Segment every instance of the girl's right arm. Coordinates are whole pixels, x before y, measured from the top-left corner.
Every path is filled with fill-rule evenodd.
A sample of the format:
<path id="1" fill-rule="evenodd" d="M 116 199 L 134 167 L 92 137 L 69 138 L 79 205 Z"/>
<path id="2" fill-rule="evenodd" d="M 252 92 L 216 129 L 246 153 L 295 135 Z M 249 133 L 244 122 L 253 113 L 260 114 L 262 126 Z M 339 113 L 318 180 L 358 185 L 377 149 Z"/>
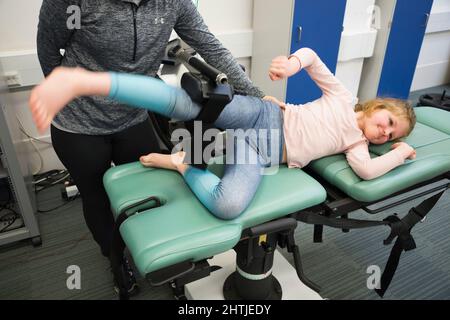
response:
<path id="1" fill-rule="evenodd" d="M 404 159 L 411 159 L 415 158 L 415 152 L 413 148 L 404 142 L 397 143 L 392 145 L 392 150 L 378 157 L 371 158 L 369 153 L 368 146 L 364 141 L 353 146 L 346 151 L 346 157 L 349 164 L 355 173 L 361 178 L 365 180 L 370 180 L 381 176 L 404 163 Z"/>

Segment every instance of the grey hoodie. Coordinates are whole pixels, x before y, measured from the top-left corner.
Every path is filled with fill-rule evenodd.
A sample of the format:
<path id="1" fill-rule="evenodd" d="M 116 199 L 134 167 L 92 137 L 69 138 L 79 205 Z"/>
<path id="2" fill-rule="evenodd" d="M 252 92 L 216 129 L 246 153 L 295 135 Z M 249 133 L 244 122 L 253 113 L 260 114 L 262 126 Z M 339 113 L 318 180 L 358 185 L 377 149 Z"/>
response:
<path id="1" fill-rule="evenodd" d="M 231 82 L 237 90 L 261 98 L 264 94 L 252 84 L 230 53 L 211 33 L 191 0 L 43 0 L 39 18 L 37 41 L 38 56 L 44 75 L 48 75 L 56 66 L 77 66 L 96 71 L 114 71 L 154 76 L 160 66 L 172 29 L 188 44 L 196 50 L 208 63 L 227 74 Z M 147 110 L 134 108 L 112 101 L 106 97 L 79 97 L 58 113 L 53 122 L 59 128 L 67 131 L 92 135 L 108 134 L 121 131 L 147 119 Z M 67 26 L 67 20 L 73 13 L 67 9 L 73 4 L 81 8 L 81 29 L 71 30 Z M 64 57 L 60 53 L 60 48 L 65 50 Z"/>

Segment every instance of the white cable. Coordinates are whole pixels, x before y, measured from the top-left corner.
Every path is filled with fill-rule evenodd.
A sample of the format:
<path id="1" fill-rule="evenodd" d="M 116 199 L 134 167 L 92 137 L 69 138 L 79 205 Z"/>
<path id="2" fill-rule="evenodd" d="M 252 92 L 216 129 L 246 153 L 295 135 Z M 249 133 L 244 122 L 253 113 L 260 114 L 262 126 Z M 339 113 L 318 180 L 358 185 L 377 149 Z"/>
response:
<path id="1" fill-rule="evenodd" d="M 49 175 L 49 176 L 42 178 L 33 182 L 35 184 L 37 184 L 44 181 L 49 179 L 51 175 Z M 61 174 L 67 171 L 68 170 L 62 169 L 60 170 L 59 171 L 59 172 L 55 174 L 52 174 L 52 175 Z M 71 174 L 67 174 L 65 175 L 69 175 Z"/>
<path id="2" fill-rule="evenodd" d="M 51 183 L 51 185 L 53 185 L 59 183 L 59 182 L 64 180 L 70 176 L 70 175 L 68 172 L 65 176 Z"/>
<path id="3" fill-rule="evenodd" d="M 51 143 L 35 138 L 28 134 L 25 130 L 20 120 L 16 114 L 16 120 L 17 120 L 20 127 L 21 132 L 27 136 L 29 139 L 30 137 L 30 142 L 34 148 L 39 157 L 40 162 L 39 169 L 35 172 L 31 173 L 34 175 L 40 173 L 43 168 L 44 164 L 43 156 L 34 142 L 35 141 L 37 141 L 43 143 L 52 145 L 51 144 Z"/>
<path id="4" fill-rule="evenodd" d="M 48 141 L 41 140 L 32 136 L 29 136 L 25 131 L 21 129 L 22 133 L 24 133 L 28 138 L 37 142 L 44 143 L 42 144 L 52 145 L 52 143 L 50 142 L 46 142 Z"/>
<path id="5" fill-rule="evenodd" d="M 53 185 L 58 183 L 66 179 L 66 178 L 70 177 L 70 174 L 68 173 L 61 178 L 57 180 L 52 182 L 51 185 Z M 49 177 L 44 177 L 46 178 L 43 178 L 32 183 L 37 184 L 38 184 L 44 181 L 49 179 Z"/>
<path id="6" fill-rule="evenodd" d="M 53 144 L 50 142 L 39 139 L 32 136 L 26 132 L 20 120 L 16 114 L 16 118 L 20 126 L 20 130 L 29 138 L 35 141 L 46 144 L 51 145 Z"/>
<path id="7" fill-rule="evenodd" d="M 39 169 L 32 173 L 32 175 L 35 175 L 40 173 L 43 168 L 44 164 L 44 161 L 41 153 L 35 144 L 33 140 L 30 140 L 31 143 L 37 153 L 39 157 L 40 161 Z"/>

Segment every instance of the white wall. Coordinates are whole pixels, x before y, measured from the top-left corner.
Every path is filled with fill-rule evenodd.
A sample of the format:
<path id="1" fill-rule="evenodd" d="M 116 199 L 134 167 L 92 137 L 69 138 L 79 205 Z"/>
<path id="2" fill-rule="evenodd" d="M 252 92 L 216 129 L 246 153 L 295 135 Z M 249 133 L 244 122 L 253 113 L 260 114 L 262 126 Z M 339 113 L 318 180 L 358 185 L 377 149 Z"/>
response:
<path id="1" fill-rule="evenodd" d="M 9 51 L 26 50 L 35 48 L 35 43 L 39 9 L 43 0 L 0 0 L 0 52 Z"/>
<path id="2" fill-rule="evenodd" d="M 364 58 L 372 56 L 376 37 L 378 32 L 371 27 L 372 8 L 376 0 L 347 0 L 343 24 L 344 28 L 339 49 L 338 62 L 336 66 L 336 77 L 351 91 L 354 96 L 357 96 L 363 66 Z"/>
<path id="3" fill-rule="evenodd" d="M 411 91 L 413 91 L 440 85 L 450 82 L 450 0 L 434 0 L 426 32 L 418 60 L 416 71 L 412 82 Z"/>
<path id="4" fill-rule="evenodd" d="M 205 22 L 210 29 L 233 54 L 238 59 L 239 63 L 246 67 L 247 74 L 250 74 L 250 59 L 252 52 L 252 35 L 253 13 L 253 0 L 229 0 L 225 1 L 213 0 L 198 0 L 198 8 L 203 17 Z"/>
<path id="5" fill-rule="evenodd" d="M 248 73 L 250 66 L 253 0 L 234 0 L 222 1 L 198 0 L 199 10 L 211 31 L 216 34 L 223 44 L 237 57 L 239 62 L 246 67 Z M 0 0 L 0 56 L 14 56 L 25 54 L 28 63 L 38 67 L 38 61 L 35 55 L 36 46 L 35 41 L 39 10 L 43 0 Z M 28 110 L 28 98 L 31 91 L 26 88 L 13 91 L 10 98 L 12 102 L 9 107 L 15 108 L 17 116 L 27 132 L 32 136 L 50 142 L 49 132 L 40 135 L 36 130 Z M 41 172 L 56 168 L 63 168 L 53 149 L 47 144 L 35 142 L 45 160 Z M 40 162 L 38 152 L 33 152 L 30 156 L 30 165 L 34 171 L 40 168 Z M 7 59 L 3 58 L 2 62 L 19 61 L 15 58 Z M 34 79 L 42 79 L 42 74 L 38 74 Z M 24 136 L 25 142 L 29 140 Z M 30 146 L 29 150 L 35 150 Z"/>
<path id="6" fill-rule="evenodd" d="M 35 49 L 36 29 L 38 22 L 38 15 L 42 0 L 0 0 L 0 52 L 9 51 Z M 198 8 L 210 30 L 220 37 L 222 34 L 239 33 L 251 31 L 253 18 L 253 0 L 229 0 L 225 1 L 213 0 L 198 0 Z"/>

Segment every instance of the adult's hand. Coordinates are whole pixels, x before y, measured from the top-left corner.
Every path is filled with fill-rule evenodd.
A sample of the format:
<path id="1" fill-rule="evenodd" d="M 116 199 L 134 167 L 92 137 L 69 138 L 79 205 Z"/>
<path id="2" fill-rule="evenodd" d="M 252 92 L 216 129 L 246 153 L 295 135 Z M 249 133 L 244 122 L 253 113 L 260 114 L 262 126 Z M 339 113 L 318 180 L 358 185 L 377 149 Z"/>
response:
<path id="1" fill-rule="evenodd" d="M 265 96 L 264 95 L 263 100 L 270 101 L 276 104 L 282 109 L 284 110 L 286 105 L 286 103 L 284 102 L 279 101 L 278 99 L 272 96 Z"/>

